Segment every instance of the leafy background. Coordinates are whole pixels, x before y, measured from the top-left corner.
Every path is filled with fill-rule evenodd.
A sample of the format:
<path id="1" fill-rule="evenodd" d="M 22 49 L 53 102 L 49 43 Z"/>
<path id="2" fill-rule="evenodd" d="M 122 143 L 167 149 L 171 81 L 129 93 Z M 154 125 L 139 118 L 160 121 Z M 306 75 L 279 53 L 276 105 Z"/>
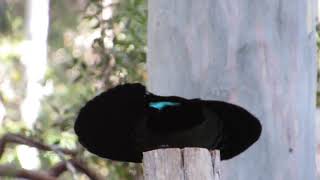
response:
<path id="1" fill-rule="evenodd" d="M 50 1 L 50 24 L 48 38 L 48 68 L 45 77 L 42 82 L 43 86 L 51 85 L 52 92 L 41 100 L 41 110 L 37 122 L 33 128 L 28 128 L 21 120 L 21 113 L 18 108 L 25 96 L 26 81 L 24 65 L 21 61 L 21 55 L 19 51 L 19 47 L 25 35 L 24 28 L 26 19 L 25 12 L 26 1 L 11 0 L 13 1 L 6 1 L 5 8 L 0 9 L 0 99 L 0 104 L 4 107 L 6 114 L 1 120 L 0 136 L 2 136 L 9 132 L 22 134 L 47 144 L 53 144 L 63 148 L 76 149 L 79 157 L 85 160 L 88 165 L 107 179 L 139 179 L 141 172 L 141 167 L 135 164 L 114 162 L 100 158 L 85 151 L 77 142 L 73 129 L 73 123 L 81 106 L 89 99 L 102 91 L 121 83 L 128 82 L 139 82 L 144 83 L 146 79 L 145 65 L 146 57 L 146 39 L 147 5 L 145 0 L 118 0 L 105 7 L 100 0 L 78 0 Z M 12 164 L 18 167 L 22 167 L 16 153 L 16 146 L 10 144 L 0 160 L 0 164 Z M 54 152 L 44 152 L 40 151 L 41 169 L 48 169 L 61 160 Z M 103 16 L 105 8 L 111 8 L 113 12 L 112 18 L 106 20 Z M 71 179 L 71 173 L 66 171 L 60 179 Z M 86 175 L 78 174 L 80 179 L 87 179 Z"/>

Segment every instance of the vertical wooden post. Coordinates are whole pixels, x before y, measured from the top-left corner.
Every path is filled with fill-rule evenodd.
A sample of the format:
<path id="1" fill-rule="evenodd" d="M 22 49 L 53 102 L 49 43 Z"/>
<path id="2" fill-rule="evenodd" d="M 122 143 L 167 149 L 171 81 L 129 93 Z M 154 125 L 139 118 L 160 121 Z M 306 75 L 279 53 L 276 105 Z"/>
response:
<path id="1" fill-rule="evenodd" d="M 145 180 L 209 180 L 220 180 L 219 176 L 220 172 L 219 173 L 220 156 L 219 151 L 213 151 L 210 153 L 207 149 L 199 148 L 186 148 L 184 149 L 162 149 L 145 152 L 143 161 L 144 175 Z"/>

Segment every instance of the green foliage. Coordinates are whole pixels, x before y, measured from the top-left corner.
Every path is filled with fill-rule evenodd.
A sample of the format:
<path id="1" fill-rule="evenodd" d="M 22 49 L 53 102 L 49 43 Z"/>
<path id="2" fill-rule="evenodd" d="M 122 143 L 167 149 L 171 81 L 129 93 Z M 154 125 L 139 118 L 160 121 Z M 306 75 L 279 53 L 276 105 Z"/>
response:
<path id="1" fill-rule="evenodd" d="M 72 137 L 73 129 L 73 123 L 78 111 L 84 103 L 98 93 L 117 84 L 125 82 L 144 82 L 146 77 L 144 66 L 146 59 L 146 32 L 147 10 L 146 1 L 138 0 L 125 1 L 121 0 L 104 8 L 101 1 L 91 1 L 86 7 L 85 13 L 79 22 L 76 31 L 68 29 L 68 32 L 64 32 L 64 47 L 51 52 L 50 68 L 47 74 L 46 82 L 54 81 L 54 93 L 43 101 L 43 111 L 39 119 L 38 129 L 45 129 L 46 133 L 42 133 L 45 139 L 50 143 L 55 143 L 62 146 L 64 142 L 58 141 L 66 138 L 61 136 L 63 132 L 70 136 L 71 141 L 63 145 L 73 145 L 76 139 Z M 110 179 L 132 179 L 140 168 L 132 164 L 107 161 L 85 153 L 86 160 L 96 167 Z M 109 19 L 104 19 L 103 14 L 110 7 L 113 11 L 113 16 Z M 51 127 L 56 129 L 48 131 Z"/>
<path id="2" fill-rule="evenodd" d="M 93 20 L 92 29 L 99 30 L 100 34 L 94 41 L 92 46 L 96 52 L 103 56 L 107 62 L 114 57 L 116 64 L 114 76 L 124 74 L 125 77 L 121 77 L 117 82 L 130 81 L 143 81 L 146 77 L 144 70 L 142 69 L 146 59 L 146 34 L 147 12 L 147 8 L 146 1 L 142 0 L 120 0 L 112 5 L 114 12 L 113 18 L 106 20 L 99 14 L 103 13 L 102 8 L 101 10 L 102 5 L 100 1 L 96 1 L 87 9 L 92 9 L 89 15 L 85 17 L 92 22 Z M 109 42 L 110 37 L 113 41 Z M 114 46 L 110 48 L 110 44 Z M 112 35 L 109 34 L 112 30 Z"/>
<path id="3" fill-rule="evenodd" d="M 115 162 L 100 158 L 85 151 L 78 143 L 73 131 L 73 124 L 79 110 L 88 99 L 103 91 L 120 83 L 129 82 L 139 82 L 143 83 L 146 79 L 145 65 L 146 57 L 146 39 L 147 5 L 145 0 L 119 0 L 107 6 L 103 5 L 101 0 L 92 0 L 87 3 L 70 1 L 50 1 L 50 13 L 49 50 L 48 69 L 42 82 L 44 86 L 52 87 L 52 93 L 43 98 L 41 104 L 42 108 L 37 121 L 33 129 L 28 129 L 20 119 L 19 107 L 25 95 L 26 82 L 24 69 L 19 52 L 12 51 L 0 55 L 0 88 L 3 83 L 2 79 L 8 80 L 14 96 L 10 97 L 7 92 L 0 89 L 1 101 L 6 109 L 6 116 L 0 129 L 0 135 L 10 132 L 20 133 L 32 137 L 48 144 L 54 144 L 61 147 L 80 150 L 78 156 L 83 158 L 91 167 L 109 179 L 114 180 L 133 179 L 141 171 L 141 167 L 134 164 Z M 9 28 L 9 35 L 0 43 L 0 47 L 8 45 L 15 47 L 22 43 L 23 32 L 21 27 L 25 19 L 20 16 L 20 12 L 10 11 L 7 17 L 0 17 L 0 20 L 11 18 Z M 47 169 L 61 160 L 54 152 L 40 152 L 42 169 Z M 0 163 L 12 163 L 20 166 L 16 156 L 14 146 L 10 146 Z M 108 19 L 104 16 L 110 7 L 113 12 L 112 17 Z M 24 3 L 11 4 L 11 9 L 18 7 L 24 7 Z M 66 173 L 63 178 L 70 179 L 70 174 Z M 1 69 L 5 69 L 5 73 L 1 73 Z"/>
<path id="4" fill-rule="evenodd" d="M 15 33 L 16 36 L 21 35 L 23 23 L 22 22 L 22 17 L 24 12 L 23 9 L 24 3 L 13 1 L 8 1 L 10 2 L 4 1 L 0 1 L 0 37 L 3 36 L 7 36 L 11 34 Z"/>

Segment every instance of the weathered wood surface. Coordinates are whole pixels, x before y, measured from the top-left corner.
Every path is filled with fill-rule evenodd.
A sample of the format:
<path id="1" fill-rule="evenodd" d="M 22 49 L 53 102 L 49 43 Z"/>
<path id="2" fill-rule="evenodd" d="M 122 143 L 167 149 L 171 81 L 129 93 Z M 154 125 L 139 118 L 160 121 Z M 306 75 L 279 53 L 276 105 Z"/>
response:
<path id="1" fill-rule="evenodd" d="M 221 162 L 222 180 L 241 180 L 245 179 L 256 180 L 315 180 L 315 138 L 314 125 L 316 78 L 315 9 L 317 0 L 255 0 L 149 0 L 148 47 L 147 69 L 149 77 L 148 86 L 150 91 L 160 95 L 176 95 L 192 98 L 215 99 L 229 102 L 243 106 L 259 118 L 263 126 L 262 136 L 258 142 L 241 155 L 231 160 Z"/>
<path id="2" fill-rule="evenodd" d="M 207 149 L 197 148 L 186 148 L 182 150 L 178 149 L 162 149 L 145 152 L 143 155 L 144 157 L 143 161 L 144 177 L 145 180 L 196 180 L 219 180 L 219 173 L 220 156 L 219 151 L 213 151 L 211 154 Z"/>

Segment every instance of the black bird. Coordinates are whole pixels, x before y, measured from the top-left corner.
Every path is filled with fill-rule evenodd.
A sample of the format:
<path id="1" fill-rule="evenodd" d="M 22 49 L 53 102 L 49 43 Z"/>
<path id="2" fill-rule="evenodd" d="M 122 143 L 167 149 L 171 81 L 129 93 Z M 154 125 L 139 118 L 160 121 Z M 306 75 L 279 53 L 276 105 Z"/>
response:
<path id="1" fill-rule="evenodd" d="M 187 99 L 175 96 L 157 96 L 147 91 L 143 85 L 137 83 L 120 85 L 100 94 L 85 104 L 81 110 L 75 122 L 74 129 L 80 143 L 89 151 L 99 156 L 114 160 L 132 162 L 142 162 L 142 152 L 160 148 L 173 148 L 196 147 L 206 148 L 210 150 L 219 149 L 221 153 L 221 160 L 227 160 L 241 153 L 257 141 L 261 133 L 262 128 L 260 123 L 257 118 L 241 107 L 226 102 L 195 99 Z"/>

